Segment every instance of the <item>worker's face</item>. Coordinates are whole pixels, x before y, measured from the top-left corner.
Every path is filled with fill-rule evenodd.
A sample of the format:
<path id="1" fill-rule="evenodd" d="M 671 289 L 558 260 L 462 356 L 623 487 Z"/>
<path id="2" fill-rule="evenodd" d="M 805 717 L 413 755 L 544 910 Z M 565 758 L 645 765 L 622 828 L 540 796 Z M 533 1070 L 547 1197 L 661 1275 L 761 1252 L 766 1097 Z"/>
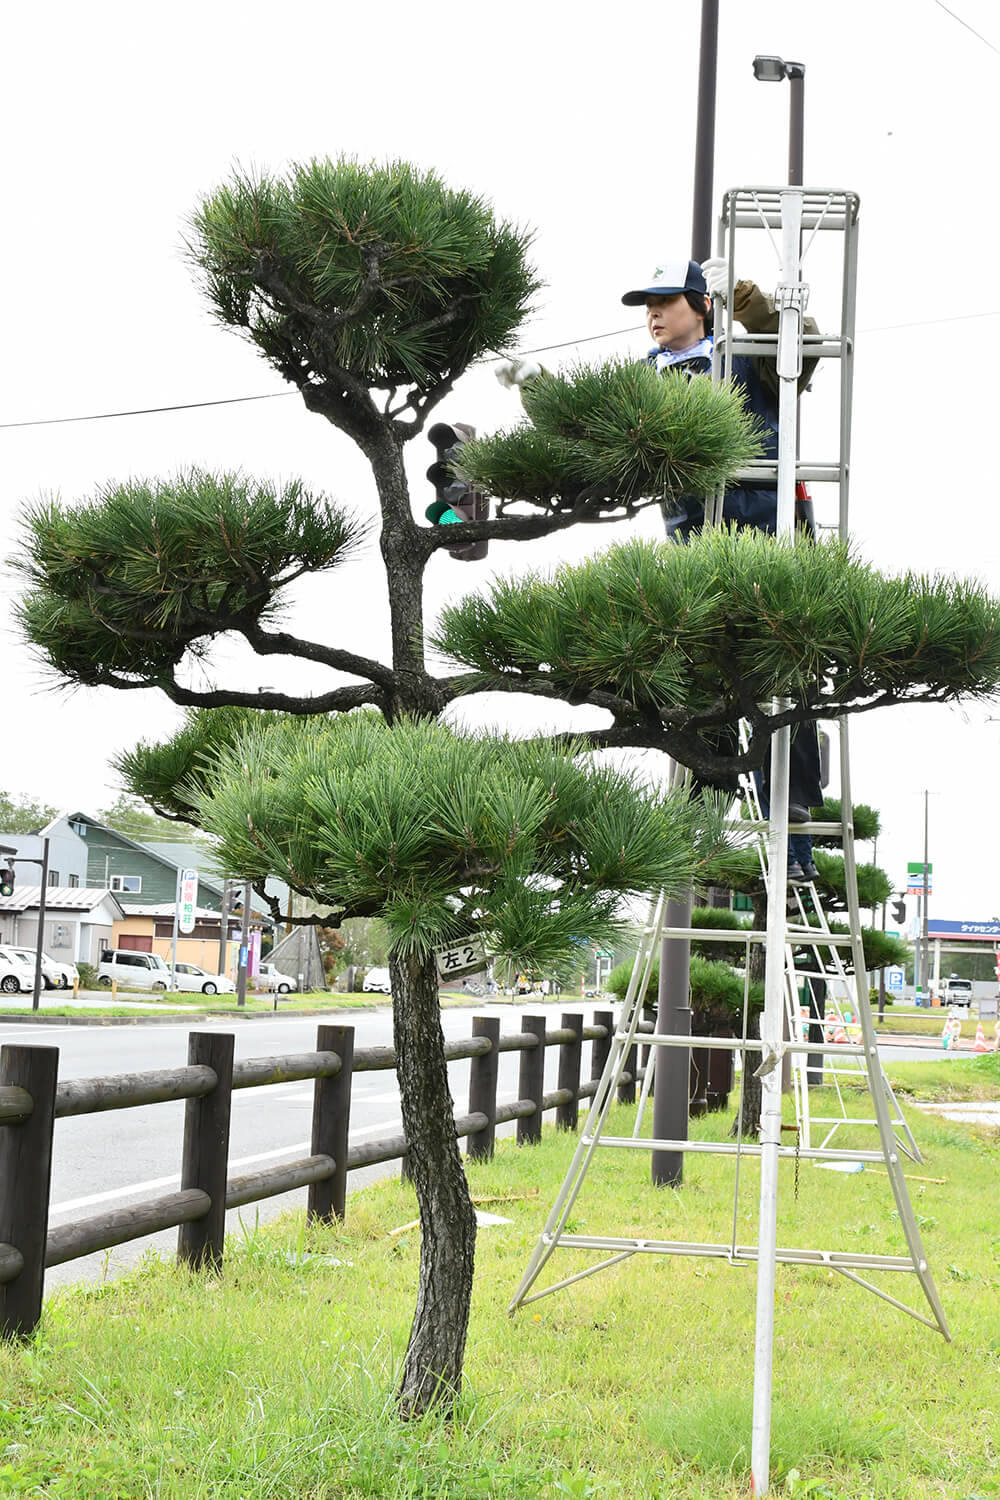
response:
<path id="1" fill-rule="evenodd" d="M 652 340 L 661 348 L 677 351 L 685 349 L 698 342 L 703 336 L 703 319 L 690 305 L 682 292 L 647 298 L 647 326 Z"/>

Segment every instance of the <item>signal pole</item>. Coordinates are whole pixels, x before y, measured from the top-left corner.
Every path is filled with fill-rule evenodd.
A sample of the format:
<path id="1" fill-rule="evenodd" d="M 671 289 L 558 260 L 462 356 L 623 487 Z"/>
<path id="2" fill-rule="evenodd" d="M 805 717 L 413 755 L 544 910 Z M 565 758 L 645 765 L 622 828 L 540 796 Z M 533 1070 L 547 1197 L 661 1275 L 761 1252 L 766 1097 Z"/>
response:
<path id="1" fill-rule="evenodd" d="M 691 255 L 700 263 L 712 254 L 715 117 L 718 37 L 718 0 L 702 0 L 695 154 Z M 646 1065 L 654 1067 L 653 1130 L 654 1138 L 682 1140 L 687 1138 L 692 1054 L 688 1047 L 656 1047 Z M 690 942 L 684 939 L 664 937 L 661 943 L 656 1029 L 667 1034 L 690 1034 Z M 658 1150 L 651 1156 L 651 1179 L 654 1185 L 677 1186 L 683 1181 L 683 1153 Z M 664 920 L 666 927 L 691 927 L 691 894 L 667 901 Z M 683 777 L 683 768 L 675 763 L 671 780 Z"/>
<path id="2" fill-rule="evenodd" d="M 928 812 L 929 792 L 926 788 L 924 794 L 924 844 L 923 877 L 922 932 L 922 945 L 923 951 L 921 968 L 923 981 L 927 996 L 927 1005 L 931 1005 L 931 993 L 929 959 L 929 928 L 928 919 L 929 897 L 929 816 Z"/>

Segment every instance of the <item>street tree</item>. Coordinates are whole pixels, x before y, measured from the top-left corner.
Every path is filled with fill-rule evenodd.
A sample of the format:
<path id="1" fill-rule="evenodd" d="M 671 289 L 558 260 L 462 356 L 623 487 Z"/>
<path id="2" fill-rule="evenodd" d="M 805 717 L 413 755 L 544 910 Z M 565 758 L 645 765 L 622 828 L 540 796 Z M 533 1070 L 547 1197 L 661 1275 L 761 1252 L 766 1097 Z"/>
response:
<path id="1" fill-rule="evenodd" d="M 248 339 L 314 411 L 357 444 L 374 474 L 391 630 L 390 660 L 293 633 L 280 610 L 290 584 L 348 563 L 368 528 L 358 511 L 298 483 L 198 472 L 106 485 L 79 506 L 43 498 L 27 512 L 21 623 L 43 660 L 66 683 L 157 690 L 196 713 L 164 748 L 147 747 L 124 767 L 126 788 L 166 815 L 190 816 L 218 836 L 231 872 L 258 878 L 267 862 L 304 896 L 331 908 L 301 919 L 332 925 L 344 915 L 378 915 L 388 927 L 403 1101 L 423 1228 L 418 1306 L 404 1372 L 403 1410 L 420 1410 L 437 1390 L 452 1400 L 461 1368 L 474 1230 L 447 1114 L 432 946 L 467 922 L 499 952 L 530 955 L 598 935 L 621 891 L 667 885 L 692 874 L 694 816 L 637 787 L 580 767 L 583 752 L 634 745 L 667 752 L 719 784 L 763 760 L 774 728 L 819 714 L 993 692 L 1000 678 L 998 608 L 978 590 L 959 582 L 883 578 L 836 544 L 801 548 L 727 531 L 678 549 L 626 543 L 556 576 L 503 583 L 445 615 L 433 644 L 458 669 L 429 664 L 422 577 L 436 551 L 484 541 L 539 539 L 581 522 L 600 527 L 720 486 L 759 451 L 758 434 L 736 391 L 617 360 L 539 378 L 525 395 L 526 416 L 513 430 L 465 446 L 458 464 L 492 502 L 490 517 L 430 527 L 414 519 L 402 454 L 473 361 L 512 349 L 538 289 L 524 231 L 495 217 L 486 202 L 407 165 L 313 160 L 280 177 L 239 175 L 205 199 L 191 221 L 187 250 L 216 318 Z M 419 739 L 456 700 L 487 690 L 563 700 L 604 710 L 606 727 L 532 750 L 546 765 L 501 738 L 480 752 L 468 740 Z M 220 679 L 212 646 L 232 632 L 259 655 L 311 662 L 324 678 L 316 692 L 242 691 Z M 363 767 L 332 796 L 340 734 L 363 738 L 384 780 L 365 802 Z M 742 714 L 750 722 L 750 747 L 740 755 L 721 748 L 720 731 Z M 241 710 L 300 717 L 262 728 Z M 596 830 L 570 825 L 574 797 Z M 453 807 L 441 804 L 448 777 L 463 791 Z M 461 764 L 477 765 L 478 788 L 461 779 Z M 663 850 L 650 847 L 651 826 L 664 832 Z M 436 1294 L 442 1284 L 458 1297 L 454 1308 Z M 496 841 L 506 818 L 512 850 Z M 606 809 L 591 793 L 609 787 Z"/>
<path id="2" fill-rule="evenodd" d="M 419 1412 L 435 1400 L 451 1400 L 459 1387 L 472 1283 L 475 1218 L 457 1146 L 440 1021 L 435 950 L 472 939 L 517 968 L 550 970 L 587 941 L 614 942 L 622 931 L 621 902 L 656 886 L 682 891 L 694 877 L 705 836 L 706 809 L 680 792 L 653 794 L 632 772 L 589 764 L 571 748 L 538 741 L 475 737 L 428 718 L 399 717 L 391 727 L 377 711 L 302 719 L 245 711 L 243 729 L 220 742 L 207 710 L 193 715 L 183 735 L 187 771 L 169 791 L 169 806 L 193 816 L 219 840 L 222 863 L 260 884 L 273 873 L 344 919 L 378 917 L 388 932 L 394 1012 L 394 1038 L 408 1166 L 421 1210 L 421 1261 L 417 1305 L 400 1387 L 402 1410 Z M 153 787 L 176 746 L 142 747 L 122 759 L 122 769 L 138 783 Z M 201 754 L 194 749 L 199 726 L 206 730 Z"/>
<path id="3" fill-rule="evenodd" d="M 24 794 L 11 794 L 5 791 L 0 791 L 0 831 L 11 834 L 32 834 L 36 833 L 58 815 L 58 809 Z"/>

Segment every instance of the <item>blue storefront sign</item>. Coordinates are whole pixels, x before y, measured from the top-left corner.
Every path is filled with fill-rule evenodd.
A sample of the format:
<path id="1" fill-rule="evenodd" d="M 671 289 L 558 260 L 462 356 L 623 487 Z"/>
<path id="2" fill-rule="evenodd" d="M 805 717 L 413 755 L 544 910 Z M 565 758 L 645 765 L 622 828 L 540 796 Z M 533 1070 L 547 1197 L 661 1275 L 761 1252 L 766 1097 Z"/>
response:
<path id="1" fill-rule="evenodd" d="M 979 921 L 944 919 L 930 919 L 928 923 L 928 937 L 933 938 L 944 938 L 1000 942 L 1000 921 Z"/>

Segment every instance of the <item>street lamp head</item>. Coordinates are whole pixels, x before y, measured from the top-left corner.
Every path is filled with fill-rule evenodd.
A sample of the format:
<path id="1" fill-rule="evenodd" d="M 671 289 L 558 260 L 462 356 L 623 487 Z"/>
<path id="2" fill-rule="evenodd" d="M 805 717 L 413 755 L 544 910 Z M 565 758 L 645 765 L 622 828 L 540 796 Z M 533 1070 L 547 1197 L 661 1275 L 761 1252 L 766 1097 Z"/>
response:
<path id="1" fill-rule="evenodd" d="M 753 60 L 753 69 L 755 78 L 759 81 L 781 81 L 786 77 L 784 59 L 778 56 L 768 55 L 756 55 Z"/>
<path id="2" fill-rule="evenodd" d="M 785 79 L 804 79 L 805 65 L 799 62 L 792 62 L 775 55 L 756 55 L 753 60 L 754 77 L 759 81 L 781 82 Z"/>

